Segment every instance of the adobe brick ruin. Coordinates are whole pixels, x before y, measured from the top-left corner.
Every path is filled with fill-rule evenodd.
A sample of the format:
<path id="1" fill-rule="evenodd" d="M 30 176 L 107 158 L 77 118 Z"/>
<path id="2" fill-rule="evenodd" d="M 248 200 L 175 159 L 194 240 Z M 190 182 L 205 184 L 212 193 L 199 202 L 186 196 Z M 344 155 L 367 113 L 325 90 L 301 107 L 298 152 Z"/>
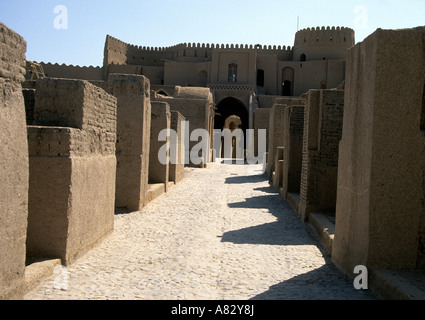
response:
<path id="1" fill-rule="evenodd" d="M 397 30 L 378 30 L 348 51 L 346 82 L 343 86 L 329 90 L 310 90 L 305 94 L 304 115 L 304 130 L 302 136 L 302 159 L 294 163 L 302 165 L 300 181 L 296 180 L 295 195 L 286 198 L 303 221 L 315 223 L 310 216 L 330 217 L 326 223 L 329 227 L 335 220 L 332 230 L 325 230 L 330 238 L 322 239 L 335 264 L 351 277 L 355 266 L 363 265 L 370 269 L 372 286 L 378 289 L 376 273 L 381 269 L 399 270 L 404 269 L 416 270 L 424 268 L 424 229 L 424 176 L 425 142 L 424 138 L 425 78 L 425 27 Z M 285 167 L 291 165 L 291 145 L 297 137 L 286 135 L 282 146 L 275 147 L 275 161 L 281 165 L 269 173 L 269 177 L 274 179 L 274 185 L 284 195 L 283 189 L 291 187 L 288 181 L 291 177 Z M 288 113 L 281 125 L 288 134 Z M 269 126 L 271 138 L 279 130 Z"/>
<path id="2" fill-rule="evenodd" d="M 116 184 L 115 207 L 123 209 L 138 211 L 146 204 L 146 200 L 148 189 L 151 119 L 150 86 L 149 80 L 145 76 L 137 75 L 110 74 L 107 81 L 104 83 L 94 82 L 105 88 L 105 90 L 117 98 L 117 136 L 116 147 L 117 167 Z"/>
<path id="3" fill-rule="evenodd" d="M 25 79 L 25 63 L 26 43 L 24 39 L 0 22 L 0 123 L 2 128 L 0 132 L 0 143 L 2 151 L 0 157 L 0 282 L 0 299 L 19 299 L 24 293 L 25 289 L 24 285 L 25 259 L 25 248 L 28 212 L 28 188 L 29 184 L 28 151 L 26 132 L 26 120 L 24 100 L 22 93 L 22 83 Z"/>
<path id="4" fill-rule="evenodd" d="M 284 97 L 275 95 L 281 90 L 265 77 L 263 86 L 255 86 L 254 73 L 241 74 L 250 84 L 220 83 L 222 75 L 217 69 L 206 77 L 219 81 L 210 85 L 205 84 L 205 74 L 194 73 L 201 87 L 184 86 L 178 73 L 183 65 L 150 65 L 151 61 L 142 60 L 149 52 L 156 57 L 166 53 L 192 67 L 189 61 L 202 51 L 208 56 L 228 58 L 229 48 L 202 48 L 198 46 L 180 46 L 164 51 L 135 48 L 114 53 L 114 48 L 130 48 L 126 44 L 107 38 L 104 68 L 51 68 L 52 74 L 64 70 L 63 77 L 41 79 L 24 83 L 26 42 L 18 35 L 0 23 L 0 115 L 2 152 L 0 156 L 0 274 L 0 299 L 21 299 L 25 293 L 25 267 L 31 259 L 60 258 L 63 264 L 71 264 L 113 230 L 114 214 L 118 209 L 137 211 L 184 178 L 184 163 L 159 164 L 158 151 L 167 141 L 158 141 L 158 134 L 163 129 L 176 131 L 177 140 L 170 139 L 169 155 L 176 154 L 178 159 L 197 142 L 187 138 L 197 128 L 212 134 L 217 116 L 215 106 L 227 99 L 223 105 L 241 113 L 241 121 L 249 128 L 268 130 L 266 173 L 276 189 L 289 203 L 302 221 L 311 223 L 316 214 L 326 214 L 335 218 L 334 233 L 326 246 L 336 266 L 352 277 L 354 266 L 364 265 L 372 270 L 425 269 L 424 161 L 425 155 L 425 27 L 400 30 L 378 30 L 359 44 L 350 46 L 339 37 L 340 46 L 326 46 L 328 61 L 305 61 L 301 58 L 306 51 L 309 58 L 322 52 L 310 41 L 315 34 L 321 44 L 330 33 L 351 35 L 350 30 L 305 30 L 298 33 L 293 51 L 261 48 L 259 60 L 266 71 L 278 68 L 274 78 L 292 83 L 292 90 L 302 96 Z M 322 75 L 306 77 L 301 87 L 298 77 L 302 66 L 310 73 L 329 62 L 328 71 L 337 71 L 323 83 Z M 250 48 L 233 48 L 239 58 L 248 52 L 249 62 L 256 56 Z M 271 54 L 278 54 L 276 65 L 268 66 L 264 59 Z M 213 160 L 212 146 L 209 146 L 202 166 Z M 130 64 L 133 52 L 135 60 L 145 61 L 143 65 Z M 347 61 L 339 59 L 348 47 Z M 195 66 L 202 67 L 209 63 L 196 61 Z M 168 83 L 160 83 L 164 75 Z M 65 79 L 74 74 L 76 79 Z M 337 51 L 332 59 L 333 48 Z"/>
<path id="5" fill-rule="evenodd" d="M 86 252 L 113 230 L 114 222 L 114 208 L 116 165 L 115 148 L 116 136 L 117 100 L 100 88 L 82 80 L 73 80 L 45 78 L 36 82 L 33 126 L 28 126 L 29 164 L 30 171 L 29 188 L 29 206 L 27 241 L 27 258 L 60 258 L 65 265 L 74 262 L 82 253 Z"/>
<path id="6" fill-rule="evenodd" d="M 325 212 L 334 215 L 336 206 L 337 180 L 339 145 L 341 139 L 344 108 L 344 90 L 310 90 L 307 94 L 304 116 L 304 124 L 302 158 L 302 167 L 300 189 L 300 200 L 298 212 L 303 221 L 307 221 L 310 212 Z"/>
<path id="7" fill-rule="evenodd" d="M 355 265 L 362 264 L 370 268 L 405 269 L 424 267 L 424 176 L 425 142 L 423 122 L 425 67 L 425 27 L 401 30 L 378 30 L 348 52 L 347 71 L 342 141 L 340 145 L 338 169 L 338 191 L 336 209 L 335 237 L 332 253 L 332 260 L 345 271 L 351 272 Z"/>

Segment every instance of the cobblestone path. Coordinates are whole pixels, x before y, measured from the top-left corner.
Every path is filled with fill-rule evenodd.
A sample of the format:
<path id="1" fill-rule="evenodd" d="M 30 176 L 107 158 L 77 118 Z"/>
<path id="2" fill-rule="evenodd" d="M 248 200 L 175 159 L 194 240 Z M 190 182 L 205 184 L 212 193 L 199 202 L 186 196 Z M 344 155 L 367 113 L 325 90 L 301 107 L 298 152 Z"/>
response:
<path id="1" fill-rule="evenodd" d="M 268 183 L 259 166 L 245 166 L 212 164 L 210 169 L 187 169 L 186 178 L 179 184 L 171 188 L 170 192 L 156 199 L 140 212 L 116 215 L 115 231 L 100 244 L 67 269 L 66 288 L 56 290 L 53 278 L 46 281 L 43 285 L 27 295 L 25 299 L 62 300 L 100 299 L 119 300 L 127 299 L 160 300 L 181 300 L 314 299 L 374 299 L 368 292 L 355 290 L 351 281 L 334 267 L 311 233 L 309 226 L 300 222 L 297 216 Z"/>

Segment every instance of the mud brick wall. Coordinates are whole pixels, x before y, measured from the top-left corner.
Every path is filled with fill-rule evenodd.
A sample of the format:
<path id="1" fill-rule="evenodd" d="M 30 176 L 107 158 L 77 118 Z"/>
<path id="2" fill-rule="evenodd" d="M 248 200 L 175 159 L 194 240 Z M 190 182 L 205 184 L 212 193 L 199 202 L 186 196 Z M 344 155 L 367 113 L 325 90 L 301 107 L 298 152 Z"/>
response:
<path id="1" fill-rule="evenodd" d="M 269 128 L 269 120 L 271 108 L 259 108 L 254 111 L 253 118 L 253 127 L 255 131 L 254 134 L 254 152 L 255 152 L 254 156 L 260 156 L 262 157 L 264 155 L 258 155 L 258 130 L 263 129 L 267 130 L 266 139 L 266 152 L 268 151 L 267 148 L 268 148 L 269 138 L 268 132 Z"/>
<path id="2" fill-rule="evenodd" d="M 284 140 L 285 118 L 285 110 L 288 105 L 276 104 L 271 108 L 269 116 L 268 137 L 268 159 L 266 167 L 266 171 L 269 177 L 271 177 L 273 173 L 274 169 L 274 162 L 275 158 L 276 148 L 284 146 Z"/>
<path id="3" fill-rule="evenodd" d="M 115 152 L 116 130 L 116 99 L 101 89 L 82 80 L 54 79 L 47 78 L 37 81 L 35 98 L 34 125 L 28 127 L 29 162 L 30 168 L 28 232 L 27 243 L 27 257 L 60 258 L 63 264 L 71 264 L 81 255 L 94 246 L 113 230 L 114 222 L 114 208 L 116 161 Z"/>
<path id="4" fill-rule="evenodd" d="M 177 135 L 177 141 L 171 140 L 170 143 L 170 148 L 171 152 L 170 157 L 171 160 L 169 166 L 169 180 L 177 184 L 179 182 L 184 178 L 184 169 L 185 163 L 182 159 L 182 155 L 185 156 L 185 146 L 184 131 L 181 123 L 186 120 L 178 111 L 171 111 L 171 129 L 175 131 Z"/>
<path id="5" fill-rule="evenodd" d="M 340 90 L 309 90 L 304 118 L 304 127 L 303 150 L 300 200 L 299 213 L 301 218 L 306 221 L 310 212 L 335 212 L 337 183 L 338 164 L 339 144 L 342 134 L 343 110 L 344 106 L 344 91 Z"/>
<path id="6" fill-rule="evenodd" d="M 163 97 L 156 97 L 155 101 L 161 102 L 165 102 L 170 105 L 170 110 L 177 111 L 189 122 L 189 128 L 188 133 L 190 139 L 190 134 L 197 129 L 205 129 L 212 134 L 210 126 L 210 118 L 211 114 L 210 105 L 210 101 L 206 99 L 194 98 Z M 199 141 L 190 141 L 187 139 L 189 142 L 189 146 L 188 150 L 192 150 L 193 147 L 199 143 Z M 190 156 L 187 153 L 186 158 L 187 163 L 190 159 Z M 207 161 L 209 158 L 207 156 Z"/>
<path id="7" fill-rule="evenodd" d="M 284 136 L 284 146 L 282 188 L 282 196 L 286 198 L 287 193 L 300 193 L 301 168 L 302 164 L 302 152 L 304 125 L 304 106 L 292 106 L 286 108 L 285 124 Z"/>
<path id="8" fill-rule="evenodd" d="M 125 208 L 136 211 L 141 209 L 145 205 L 148 186 L 150 141 L 151 118 L 150 82 L 146 77 L 137 75 L 110 74 L 107 83 L 100 83 L 108 92 L 117 98 L 118 107 L 117 118 L 117 137 L 116 146 L 117 168 L 116 195 L 116 208 Z"/>
<path id="9" fill-rule="evenodd" d="M 159 141 L 158 138 L 160 132 L 165 129 L 170 129 L 171 122 L 171 118 L 170 107 L 167 103 L 163 102 L 152 102 L 151 134 L 150 151 L 149 174 L 149 183 L 152 184 L 163 183 L 165 187 L 165 191 L 167 191 L 168 184 L 169 180 L 169 164 L 164 164 L 160 163 L 159 158 L 159 152 L 162 147 L 168 142 L 164 141 Z"/>
<path id="10" fill-rule="evenodd" d="M 24 100 L 22 92 L 22 82 L 24 81 L 26 44 L 26 40 L 0 22 L 0 151 L 0 278 L 0 300 L 7 299 L 21 299 L 24 293 L 25 254 L 25 243 L 27 228 L 28 204 L 28 150 L 26 138 L 26 118 Z"/>
<path id="11" fill-rule="evenodd" d="M 416 268 L 423 255 L 423 243 L 419 236 L 421 228 L 420 221 L 424 214 L 424 178 L 425 140 L 424 129 L 421 125 L 425 71 L 425 27 L 412 29 L 394 30 L 378 30 L 348 52 L 343 131 L 339 155 L 335 235 L 332 251 L 332 259 L 337 266 L 351 275 L 355 265 L 364 265 L 370 268 Z M 403 79 L 399 81 L 391 81 L 391 79 Z"/>

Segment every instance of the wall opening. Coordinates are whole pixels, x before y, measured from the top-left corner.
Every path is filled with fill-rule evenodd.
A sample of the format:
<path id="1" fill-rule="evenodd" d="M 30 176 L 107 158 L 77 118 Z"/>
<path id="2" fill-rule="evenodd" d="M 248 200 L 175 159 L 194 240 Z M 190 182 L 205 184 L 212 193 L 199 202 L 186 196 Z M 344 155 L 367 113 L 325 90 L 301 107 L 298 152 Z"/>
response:
<path id="1" fill-rule="evenodd" d="M 265 77 L 264 70 L 260 69 L 258 69 L 257 72 L 257 86 L 264 87 L 264 81 Z"/>
<path id="2" fill-rule="evenodd" d="M 282 96 L 293 96 L 293 92 L 294 74 L 294 69 L 290 68 L 291 67 L 287 67 L 282 70 L 282 77 L 281 92 Z"/>
<path id="3" fill-rule="evenodd" d="M 218 103 L 216 107 L 215 124 L 215 129 L 223 130 L 225 128 L 226 120 L 232 116 L 236 116 L 240 119 L 241 123 L 241 129 L 245 132 L 249 127 L 249 117 L 247 109 L 243 103 L 239 100 L 233 97 L 229 97 L 224 99 L 219 103 Z"/>
<path id="4" fill-rule="evenodd" d="M 231 64 L 229 64 L 228 71 L 228 81 L 231 82 L 237 82 L 237 64 L 233 63 Z"/>
<path id="5" fill-rule="evenodd" d="M 228 129 L 233 130 L 237 129 L 241 129 L 244 135 L 243 142 L 246 150 L 246 131 L 249 127 L 249 115 L 248 111 L 246 107 L 241 101 L 233 97 L 229 97 L 222 100 L 216 107 L 215 124 L 214 128 L 219 130 Z"/>
<path id="6" fill-rule="evenodd" d="M 303 52 L 303 54 L 301 54 L 300 59 L 300 61 L 306 61 L 306 56 Z"/>

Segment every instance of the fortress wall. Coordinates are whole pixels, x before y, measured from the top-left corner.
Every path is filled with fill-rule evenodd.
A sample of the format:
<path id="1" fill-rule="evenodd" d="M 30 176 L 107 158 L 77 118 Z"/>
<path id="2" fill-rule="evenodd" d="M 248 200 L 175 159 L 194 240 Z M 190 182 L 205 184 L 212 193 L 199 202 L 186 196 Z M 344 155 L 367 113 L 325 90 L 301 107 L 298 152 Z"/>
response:
<path id="1" fill-rule="evenodd" d="M 335 234 L 332 252 L 332 258 L 336 265 L 346 272 L 352 274 L 354 266 L 363 265 L 369 268 L 416 268 L 423 255 L 423 239 L 419 237 L 424 214 L 424 176 L 425 142 L 423 120 L 423 96 L 425 73 L 425 28 L 396 30 L 378 30 L 349 51 L 348 60 L 344 111 L 343 132 L 339 150 L 338 181 Z"/>
<path id="2" fill-rule="evenodd" d="M 339 144 L 342 134 L 342 126 L 344 106 L 344 91 L 340 90 L 310 90 L 308 95 L 304 117 L 304 128 L 301 185 L 299 213 L 303 221 L 308 221 L 309 212 L 335 212 L 337 183 L 338 165 Z"/>
<path id="3" fill-rule="evenodd" d="M 63 264 L 70 264 L 100 241 L 109 233 L 113 231 L 116 159 L 115 154 L 116 128 L 116 99 L 101 89 L 85 81 L 45 78 L 36 82 L 34 126 L 28 126 L 29 164 L 30 168 L 29 191 L 29 207 L 27 249 L 28 258 L 60 258 Z"/>
<path id="4" fill-rule="evenodd" d="M 127 48 L 128 44 L 111 36 L 107 35 L 106 38 L 104 50 L 104 61 L 103 66 L 105 69 L 110 65 L 114 64 L 115 65 L 121 65 L 126 64 L 127 60 Z"/>
<path id="5" fill-rule="evenodd" d="M 107 91 L 117 98 L 118 109 L 117 116 L 117 137 L 116 144 L 117 166 L 117 174 L 115 204 L 117 208 L 126 208 L 130 210 L 139 210 L 145 205 L 148 185 L 149 159 L 151 120 L 150 83 L 146 77 L 140 75 L 110 74 L 107 82 L 104 84 Z"/>
<path id="6" fill-rule="evenodd" d="M 104 67 L 112 64 L 117 65 L 129 64 L 130 65 L 143 65 L 164 66 L 162 59 L 169 60 L 177 59 L 181 57 L 192 58 L 196 58 L 200 60 L 211 57 L 214 49 L 227 50 L 256 50 L 262 54 L 276 54 L 279 58 L 284 59 L 292 57 L 292 48 L 289 46 L 233 44 L 216 44 L 194 43 L 183 43 L 168 47 L 151 47 L 132 45 L 124 42 L 118 39 L 108 35 L 105 42 L 105 50 Z"/>
<path id="7" fill-rule="evenodd" d="M 60 64 L 54 63 L 56 64 L 41 62 L 39 64 L 42 66 L 46 77 L 55 78 L 73 79 L 88 80 L 104 80 L 104 71 L 102 67 L 97 67 L 89 66 L 90 67 L 83 66 L 79 66 Z M 31 79 L 32 74 L 31 69 L 27 66 L 27 72 L 26 76 L 27 80 Z M 38 78 L 34 77 L 34 81 Z"/>
<path id="8" fill-rule="evenodd" d="M 0 300 L 9 299 L 21 299 L 25 292 L 25 245 L 27 230 L 28 204 L 28 178 L 29 174 L 28 161 L 28 150 L 26 134 L 26 118 L 24 100 L 22 92 L 22 82 L 24 82 L 26 43 L 23 38 L 0 22 L 0 144 L 1 148 L 0 161 L 0 286 Z"/>

